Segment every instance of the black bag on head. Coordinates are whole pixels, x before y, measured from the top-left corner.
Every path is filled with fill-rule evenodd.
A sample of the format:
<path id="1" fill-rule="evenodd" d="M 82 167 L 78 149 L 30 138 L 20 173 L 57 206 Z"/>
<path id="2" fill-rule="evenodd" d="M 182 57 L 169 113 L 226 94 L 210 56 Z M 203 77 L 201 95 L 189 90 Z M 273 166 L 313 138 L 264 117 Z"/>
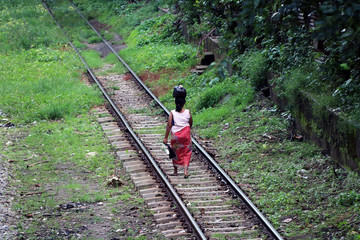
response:
<path id="1" fill-rule="evenodd" d="M 184 98 L 185 100 L 186 96 L 186 89 L 181 85 L 176 86 L 174 87 L 173 96 L 175 98 Z"/>

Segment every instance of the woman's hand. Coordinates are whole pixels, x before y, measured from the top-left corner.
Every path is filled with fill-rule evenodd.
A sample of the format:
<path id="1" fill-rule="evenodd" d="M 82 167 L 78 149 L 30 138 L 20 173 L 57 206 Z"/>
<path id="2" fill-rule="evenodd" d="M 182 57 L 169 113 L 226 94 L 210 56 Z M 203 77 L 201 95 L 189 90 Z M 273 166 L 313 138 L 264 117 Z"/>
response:
<path id="1" fill-rule="evenodd" d="M 172 127 L 172 121 L 173 117 L 171 112 L 168 119 L 167 127 L 166 125 L 166 130 L 163 142 L 165 144 L 169 143 L 168 142 L 168 138 L 170 131 Z"/>

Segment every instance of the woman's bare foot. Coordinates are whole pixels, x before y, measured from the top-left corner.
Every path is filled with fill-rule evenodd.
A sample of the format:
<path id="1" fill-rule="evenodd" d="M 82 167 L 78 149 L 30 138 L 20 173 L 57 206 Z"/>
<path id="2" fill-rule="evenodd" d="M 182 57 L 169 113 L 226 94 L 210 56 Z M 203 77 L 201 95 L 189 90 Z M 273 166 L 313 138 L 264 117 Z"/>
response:
<path id="1" fill-rule="evenodd" d="M 177 169 L 178 171 L 177 167 L 174 166 L 174 170 L 173 174 L 168 174 L 171 176 L 177 176 L 178 174 L 178 173 Z"/>
<path id="2" fill-rule="evenodd" d="M 187 178 L 191 175 L 188 174 L 187 167 L 185 167 L 184 170 L 184 178 Z"/>

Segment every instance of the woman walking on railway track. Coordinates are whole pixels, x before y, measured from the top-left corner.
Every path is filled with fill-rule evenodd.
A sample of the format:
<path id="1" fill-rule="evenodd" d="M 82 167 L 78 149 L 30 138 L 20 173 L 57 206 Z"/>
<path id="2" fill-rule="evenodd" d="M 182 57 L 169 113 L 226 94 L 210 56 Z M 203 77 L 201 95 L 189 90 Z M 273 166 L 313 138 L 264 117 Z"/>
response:
<path id="1" fill-rule="evenodd" d="M 175 99 L 176 109 L 171 111 L 168 120 L 165 136 L 163 143 L 167 144 L 170 131 L 171 131 L 171 141 L 170 141 L 172 149 L 176 152 L 176 156 L 173 160 L 174 172 L 172 175 L 178 175 L 178 167 L 184 167 L 184 178 L 189 178 L 188 169 L 192 152 L 190 128 L 192 127 L 192 118 L 190 110 L 184 108 L 186 100 L 182 97 L 176 97 Z"/>

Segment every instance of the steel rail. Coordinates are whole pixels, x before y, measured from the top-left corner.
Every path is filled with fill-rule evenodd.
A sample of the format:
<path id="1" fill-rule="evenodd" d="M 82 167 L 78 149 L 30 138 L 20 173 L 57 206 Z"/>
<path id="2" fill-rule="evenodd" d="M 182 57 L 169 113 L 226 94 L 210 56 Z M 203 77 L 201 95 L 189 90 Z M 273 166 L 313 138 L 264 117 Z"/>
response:
<path id="1" fill-rule="evenodd" d="M 248 207 L 258 218 L 266 228 L 273 237 L 278 240 L 284 240 L 281 236 L 271 224 L 260 211 L 239 187 L 231 178 L 218 164 L 207 152 L 198 142 L 196 139 L 192 138 L 192 142 L 199 151 L 205 158 L 213 167 L 219 174 L 223 180 L 225 180 L 237 196 L 241 198 Z M 129 71 L 136 80 L 144 89 L 156 102 L 163 110 L 168 116 L 170 112 L 141 80 L 137 75 L 126 63 L 103 37 L 91 24 L 83 15 L 73 3 L 72 0 L 68 0 L 71 4 L 78 13 L 96 33 L 99 37 L 103 39 L 103 41 L 124 65 Z"/>
<path id="2" fill-rule="evenodd" d="M 166 109 L 166 108 L 159 100 L 141 80 L 137 75 L 127 64 L 118 54 L 113 48 L 103 37 L 92 25 L 83 15 L 74 4 L 72 1 L 73 0 L 69 0 L 69 1 L 73 7 L 77 12 L 87 23 L 100 38 L 102 38 L 103 41 L 116 56 L 129 71 L 133 77 L 137 80 L 138 84 L 140 84 L 146 91 L 156 102 L 167 114 L 168 116 L 170 112 Z"/>
<path id="3" fill-rule="evenodd" d="M 86 67 L 90 75 L 97 84 L 106 99 L 109 103 L 116 114 L 121 120 L 129 132 L 132 137 L 143 152 L 152 165 L 158 175 L 169 191 L 180 210 L 189 222 L 191 227 L 194 231 L 198 239 L 203 239 L 203 240 L 207 239 L 206 237 L 198 225 L 177 193 L 153 158 L 150 153 L 143 144 L 142 142 L 137 136 L 128 123 L 124 116 L 120 111 L 102 86 L 98 80 L 95 75 L 85 61 L 78 50 L 73 44 L 71 40 L 63 29 L 57 21 L 51 11 L 46 4 L 44 0 L 42 0 L 43 5 L 50 15 L 54 20 L 57 25 L 62 31 L 67 38 L 70 44 L 73 48 L 82 62 Z"/>
<path id="4" fill-rule="evenodd" d="M 250 209 L 259 219 L 269 232 L 274 238 L 280 240 L 284 240 L 281 236 L 260 211 L 252 202 L 246 195 L 238 186 L 217 163 L 206 151 L 197 141 L 196 139 L 192 138 L 192 142 L 199 151 L 208 161 L 213 167 L 220 175 L 222 179 L 226 181 L 236 195 L 242 199 Z M 156 102 L 165 112 L 168 116 L 170 112 L 168 110 L 152 92 L 146 86 L 136 74 L 125 62 L 112 47 L 94 27 L 90 23 L 77 8 L 73 3 L 72 0 L 69 0 L 74 8 L 78 13 L 96 33 L 111 50 L 124 65 L 129 71 L 136 80 L 144 89 Z"/>

